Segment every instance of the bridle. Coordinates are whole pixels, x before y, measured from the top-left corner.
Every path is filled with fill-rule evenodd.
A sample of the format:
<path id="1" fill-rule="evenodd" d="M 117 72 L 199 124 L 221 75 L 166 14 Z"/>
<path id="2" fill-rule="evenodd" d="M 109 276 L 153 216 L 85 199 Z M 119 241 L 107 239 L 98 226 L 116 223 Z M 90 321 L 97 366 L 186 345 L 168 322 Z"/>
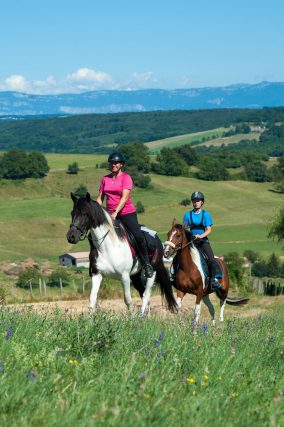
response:
<path id="1" fill-rule="evenodd" d="M 80 233 L 79 241 L 84 241 L 86 239 L 88 231 L 88 229 L 84 230 L 86 231 L 83 230 L 79 227 L 73 223 L 70 224 L 70 230 L 73 226 L 73 228 L 77 229 Z"/>
<path id="2" fill-rule="evenodd" d="M 173 255 L 175 255 L 179 250 L 182 251 L 188 246 L 192 243 L 190 241 L 184 245 L 183 246 L 184 235 L 184 231 L 182 231 L 182 238 L 181 242 L 177 245 L 170 241 L 165 241 L 164 245 L 168 245 L 169 246 L 174 250 Z"/>

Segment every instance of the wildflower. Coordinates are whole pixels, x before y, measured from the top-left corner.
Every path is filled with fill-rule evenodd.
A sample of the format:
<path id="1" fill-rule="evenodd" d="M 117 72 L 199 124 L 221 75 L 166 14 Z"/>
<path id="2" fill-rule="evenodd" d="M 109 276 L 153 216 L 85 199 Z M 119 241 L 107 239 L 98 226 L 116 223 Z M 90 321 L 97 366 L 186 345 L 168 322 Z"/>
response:
<path id="1" fill-rule="evenodd" d="M 187 379 L 186 377 L 187 382 L 191 383 L 193 383 L 191 384 L 196 383 L 196 379 L 192 377 L 188 377 Z"/>
<path id="2" fill-rule="evenodd" d="M 159 336 L 159 341 L 162 342 L 164 340 L 165 334 L 164 332 L 161 332 Z"/>
<path id="3" fill-rule="evenodd" d="M 146 372 L 141 372 L 139 376 L 141 379 L 145 379 L 147 375 Z"/>
<path id="4" fill-rule="evenodd" d="M 238 393 L 236 392 L 231 392 L 230 396 L 234 398 L 238 396 Z"/>
<path id="5" fill-rule="evenodd" d="M 192 392 L 193 397 L 194 396 L 198 395 L 197 394 L 197 393 L 194 389 Z"/>
<path id="6" fill-rule="evenodd" d="M 78 361 L 74 359 L 70 359 L 69 362 L 71 364 L 78 364 Z"/>
<path id="7" fill-rule="evenodd" d="M 204 375 L 203 378 L 204 380 L 208 380 L 209 378 L 209 376 L 208 375 Z"/>
<path id="8" fill-rule="evenodd" d="M 5 339 L 8 340 L 10 339 L 13 334 L 13 329 L 11 325 L 6 331 L 5 335 Z"/>
<path id="9" fill-rule="evenodd" d="M 205 323 L 202 327 L 201 325 L 200 331 L 205 334 L 208 333 L 209 329 L 208 323 Z"/>
<path id="10" fill-rule="evenodd" d="M 31 371 L 27 374 L 27 379 L 33 382 L 36 380 L 37 375 L 35 371 L 33 370 Z"/>

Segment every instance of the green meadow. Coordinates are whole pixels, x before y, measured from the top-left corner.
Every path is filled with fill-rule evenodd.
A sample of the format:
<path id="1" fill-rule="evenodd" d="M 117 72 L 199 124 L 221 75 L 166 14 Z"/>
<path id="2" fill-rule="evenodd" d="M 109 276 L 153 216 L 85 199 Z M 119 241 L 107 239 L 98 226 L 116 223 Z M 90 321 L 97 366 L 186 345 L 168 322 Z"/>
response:
<path id="1" fill-rule="evenodd" d="M 1 308 L 0 313 L 0 379 L 1 383 L 0 420 L 1 426 L 17 427 L 44 426 L 48 427 L 131 426 L 199 426 L 210 427 L 281 426 L 284 422 L 283 322 L 284 318 L 283 304 L 276 305 L 274 300 L 264 315 L 245 319 L 234 317 L 213 328 L 207 323 L 200 324 L 194 335 L 190 319 L 180 322 L 173 314 L 168 320 L 148 319 L 103 313 L 90 317 L 86 315 L 74 316 L 55 310 L 52 314 L 44 312 L 38 314 L 30 310 Z"/>

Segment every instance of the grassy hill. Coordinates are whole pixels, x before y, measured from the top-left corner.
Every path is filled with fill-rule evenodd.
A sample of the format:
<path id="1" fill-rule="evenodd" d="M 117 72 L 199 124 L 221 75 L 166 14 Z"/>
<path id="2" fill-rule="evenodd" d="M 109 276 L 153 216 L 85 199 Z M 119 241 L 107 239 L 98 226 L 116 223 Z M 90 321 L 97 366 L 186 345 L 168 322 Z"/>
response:
<path id="1" fill-rule="evenodd" d="M 54 156 L 50 174 L 42 180 L 28 179 L 24 181 L 0 181 L 0 260 L 5 262 L 25 259 L 31 257 L 40 262 L 46 259 L 57 263 L 58 255 L 68 251 L 87 250 L 88 244 L 83 242 L 75 246 L 68 244 L 65 236 L 69 226 L 72 203 L 69 194 L 82 183 L 86 185 L 91 194 L 95 199 L 101 177 L 107 171 L 95 168 L 95 164 L 105 160 L 105 156 L 90 156 L 77 158 L 79 163 L 85 161 L 84 168 L 78 175 L 68 175 L 65 171 L 68 164 L 73 162 L 74 158 L 65 156 Z M 181 222 L 185 208 L 179 204 L 181 200 L 188 197 L 196 189 L 204 192 L 207 198 L 205 208 L 211 211 L 214 221 L 214 228 L 211 237 L 212 246 L 217 254 L 224 254 L 234 250 L 241 253 L 246 249 L 252 249 L 267 254 L 274 252 L 281 254 L 281 245 L 267 239 L 267 223 L 275 211 L 284 200 L 283 196 L 270 191 L 271 184 L 240 181 L 212 182 L 199 181 L 193 178 L 171 177 L 152 175 L 153 189 L 134 189 L 133 194 L 133 202 L 142 201 L 146 212 L 139 216 L 140 222 L 158 231 L 162 239 L 164 239 L 174 216 Z"/>
<path id="2" fill-rule="evenodd" d="M 189 144 L 193 147 L 207 146 L 212 145 L 215 147 L 219 147 L 225 145 L 235 144 L 239 142 L 244 139 L 249 140 L 259 140 L 260 134 L 256 132 L 252 132 L 248 134 L 238 134 L 228 137 L 222 137 L 223 133 L 228 129 L 225 128 L 217 128 L 211 130 L 187 134 L 158 140 L 149 142 L 144 144 L 150 149 L 150 153 L 154 154 L 160 151 L 164 147 L 172 148 L 180 146 Z"/>

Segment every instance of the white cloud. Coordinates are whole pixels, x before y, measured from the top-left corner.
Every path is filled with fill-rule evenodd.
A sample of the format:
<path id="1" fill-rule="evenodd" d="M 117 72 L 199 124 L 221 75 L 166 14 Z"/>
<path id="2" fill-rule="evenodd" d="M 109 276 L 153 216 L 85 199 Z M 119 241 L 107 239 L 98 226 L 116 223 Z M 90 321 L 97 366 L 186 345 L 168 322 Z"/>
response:
<path id="1" fill-rule="evenodd" d="M 75 73 L 69 74 L 67 76 L 67 80 L 71 82 L 85 82 L 94 83 L 100 85 L 108 84 L 112 83 L 112 79 L 111 75 L 107 73 L 102 71 L 98 71 L 88 68 L 79 68 Z"/>
<path id="2" fill-rule="evenodd" d="M 40 88 L 44 88 L 53 87 L 57 85 L 56 81 L 53 76 L 49 76 L 44 80 L 35 80 L 33 83 L 34 86 Z"/>
<path id="3" fill-rule="evenodd" d="M 7 77 L 4 82 L 4 90 L 21 91 L 25 91 L 29 90 L 30 86 L 30 84 L 23 75 L 12 75 L 8 77 Z"/>

